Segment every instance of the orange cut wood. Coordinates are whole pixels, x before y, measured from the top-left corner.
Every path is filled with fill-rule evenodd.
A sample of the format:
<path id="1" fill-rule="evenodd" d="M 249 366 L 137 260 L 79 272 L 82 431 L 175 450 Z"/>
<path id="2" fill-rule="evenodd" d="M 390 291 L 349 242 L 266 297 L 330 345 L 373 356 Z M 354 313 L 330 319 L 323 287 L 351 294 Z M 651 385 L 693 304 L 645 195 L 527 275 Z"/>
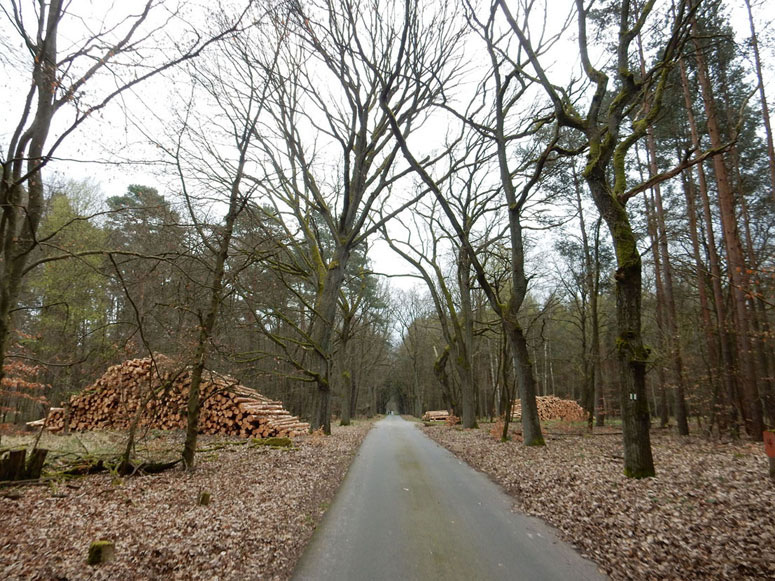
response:
<path id="1" fill-rule="evenodd" d="M 763 437 L 766 455 L 770 458 L 775 458 L 775 432 L 765 430 L 763 433 Z"/>

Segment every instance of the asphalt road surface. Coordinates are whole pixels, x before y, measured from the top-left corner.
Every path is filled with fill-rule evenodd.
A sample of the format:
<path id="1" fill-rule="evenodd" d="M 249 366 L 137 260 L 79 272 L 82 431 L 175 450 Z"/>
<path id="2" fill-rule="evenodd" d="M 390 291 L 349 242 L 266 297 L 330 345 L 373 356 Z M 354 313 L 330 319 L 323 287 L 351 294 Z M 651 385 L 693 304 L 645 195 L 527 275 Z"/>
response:
<path id="1" fill-rule="evenodd" d="M 541 521 L 512 511 L 512 500 L 496 485 L 426 437 L 415 425 L 396 416 L 387 416 L 370 431 L 353 462 L 342 486 L 296 569 L 293 578 L 299 580 L 500 580 L 593 580 L 605 579 L 592 562 L 584 559 L 569 545 L 558 540 L 552 529 Z"/>

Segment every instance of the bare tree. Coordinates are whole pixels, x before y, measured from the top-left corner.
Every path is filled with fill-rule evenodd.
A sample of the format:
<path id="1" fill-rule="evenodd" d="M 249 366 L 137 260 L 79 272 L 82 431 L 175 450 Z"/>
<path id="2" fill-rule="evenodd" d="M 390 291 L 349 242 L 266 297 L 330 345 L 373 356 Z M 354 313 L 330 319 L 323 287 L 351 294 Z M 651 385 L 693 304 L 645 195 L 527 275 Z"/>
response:
<path id="1" fill-rule="evenodd" d="M 228 36 L 239 26 L 243 14 L 237 15 L 213 35 L 202 37 L 194 25 L 183 20 L 181 11 L 171 11 L 160 0 L 148 0 L 138 13 L 116 10 L 115 6 L 103 17 L 87 23 L 71 3 L 60 0 L 33 2 L 13 0 L 2 5 L 3 19 L 24 46 L 23 61 L 29 72 L 27 92 L 19 91 L 22 98 L 18 116 L 10 130 L 10 140 L 3 154 L 0 187 L 0 268 L 0 380 L 11 327 L 11 313 L 16 304 L 24 272 L 31 253 L 38 243 L 37 233 L 44 206 L 43 170 L 66 140 L 88 120 L 124 93 L 162 72 L 198 56 L 204 48 Z M 69 31 L 64 41 L 62 32 L 66 27 Z M 80 38 L 73 37 L 79 30 L 84 31 Z M 60 51 L 60 46 L 66 43 L 66 51 Z"/>
<path id="2" fill-rule="evenodd" d="M 316 387 L 316 407 L 311 426 L 330 432 L 331 362 L 338 297 L 353 250 L 366 241 L 386 221 L 411 204 L 411 200 L 393 205 L 375 222 L 372 211 L 389 202 L 384 197 L 409 171 L 395 167 L 398 148 L 392 137 L 385 114 L 377 107 L 382 78 L 394 67 L 400 37 L 411 38 L 414 48 L 410 59 L 401 59 L 402 81 L 396 85 L 395 98 L 403 104 L 404 113 L 398 122 L 407 133 L 421 123 L 426 109 L 456 69 L 452 61 L 457 39 L 444 8 L 432 14 L 415 2 L 407 2 L 406 19 L 401 4 L 392 0 L 367 5 L 348 0 L 323 0 L 307 3 L 291 2 L 287 14 L 291 39 L 283 56 L 285 65 L 268 78 L 274 92 L 270 122 L 259 131 L 264 174 L 256 178 L 284 220 L 289 237 L 298 241 L 303 253 L 301 270 L 307 273 L 314 294 L 308 307 L 309 325 L 297 327 L 298 336 L 285 344 L 303 345 L 304 357 L 293 360 L 302 377 Z M 422 83 L 411 83 L 413 71 L 422 71 Z"/>
<path id="3" fill-rule="evenodd" d="M 532 80 L 522 74 L 529 55 L 520 49 L 516 55 L 511 55 L 511 44 L 500 28 L 497 3 L 490 4 L 483 17 L 478 16 L 472 4 L 466 4 L 466 16 L 469 26 L 483 42 L 489 58 L 489 66 L 476 91 L 476 96 L 465 111 L 459 111 L 450 105 L 444 104 L 445 110 L 466 125 L 481 141 L 483 148 L 495 161 L 497 179 L 496 184 L 502 196 L 500 205 L 506 209 L 510 247 L 510 282 L 507 299 L 502 300 L 470 240 L 466 227 L 440 186 L 442 178 L 430 176 L 410 147 L 398 124 L 391 122 L 391 127 L 400 144 L 405 158 L 433 193 L 459 239 L 462 259 L 468 261 L 491 307 L 499 318 L 512 353 L 522 402 L 522 418 L 523 438 L 526 445 L 544 445 L 536 404 L 536 382 L 525 332 L 519 321 L 519 313 L 527 294 L 529 276 L 525 269 L 525 239 L 523 222 L 529 203 L 547 165 L 565 153 L 559 145 L 559 132 L 544 134 L 531 145 L 527 145 L 527 138 L 537 136 L 552 118 L 552 112 L 530 107 Z M 382 107 L 391 114 L 391 121 L 402 106 L 391 98 L 399 74 L 396 70 L 383 80 Z M 541 38 L 539 51 L 547 50 L 556 38 Z"/>
<path id="4" fill-rule="evenodd" d="M 197 331 L 191 359 L 191 379 L 188 396 L 186 438 L 182 454 L 183 460 L 188 469 L 194 468 L 201 400 L 201 383 L 210 350 L 210 344 L 225 297 L 233 292 L 231 281 L 255 256 L 230 257 L 234 254 L 232 242 L 238 220 L 257 189 L 257 185 L 246 178 L 249 156 L 271 87 L 267 84 L 258 83 L 245 87 L 241 79 L 249 67 L 244 50 L 248 41 L 264 51 L 271 68 L 276 64 L 284 38 L 283 31 L 262 14 L 256 14 L 251 26 L 189 67 L 191 94 L 181 116 L 179 129 L 174 142 L 169 145 L 162 144 L 178 176 L 185 205 L 200 248 L 196 258 L 203 267 L 201 280 L 195 281 L 203 288 L 202 303 L 189 306 L 197 321 Z M 221 208 L 225 209 L 225 215 L 219 219 Z M 221 13 L 220 18 L 229 18 Z"/>

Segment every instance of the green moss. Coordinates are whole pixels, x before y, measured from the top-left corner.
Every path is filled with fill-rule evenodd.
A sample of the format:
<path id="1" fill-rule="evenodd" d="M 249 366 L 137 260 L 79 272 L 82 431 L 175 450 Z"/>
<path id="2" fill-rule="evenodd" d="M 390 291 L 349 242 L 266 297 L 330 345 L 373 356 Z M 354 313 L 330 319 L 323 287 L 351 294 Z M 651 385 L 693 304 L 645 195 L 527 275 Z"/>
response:
<path id="1" fill-rule="evenodd" d="M 115 556 L 115 547 L 113 541 L 103 540 L 99 540 L 91 543 L 88 553 L 87 562 L 90 565 L 95 565 L 113 560 Z"/>
<path id="2" fill-rule="evenodd" d="M 617 263 L 620 268 L 625 268 L 639 264 L 640 260 L 640 255 L 638 251 L 636 242 L 626 215 L 623 208 L 617 208 L 620 210 L 613 233 Z"/>

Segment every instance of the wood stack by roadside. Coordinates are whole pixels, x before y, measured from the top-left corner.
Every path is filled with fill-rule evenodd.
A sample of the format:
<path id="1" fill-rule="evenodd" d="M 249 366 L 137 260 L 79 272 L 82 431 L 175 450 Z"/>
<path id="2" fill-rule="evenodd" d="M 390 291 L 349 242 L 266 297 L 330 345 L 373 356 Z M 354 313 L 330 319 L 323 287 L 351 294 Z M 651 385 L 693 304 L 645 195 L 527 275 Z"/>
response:
<path id="1" fill-rule="evenodd" d="M 151 358 L 130 360 L 110 367 L 102 377 L 81 393 L 71 397 L 63 408 L 51 408 L 46 426 L 53 431 L 65 430 L 82 431 L 105 429 L 126 430 L 140 409 L 140 425 L 160 429 L 185 429 L 188 397 L 191 380 L 191 369 L 178 367 L 166 357 L 157 356 L 155 368 Z M 310 426 L 284 409 L 281 401 L 274 401 L 241 384 L 235 378 L 206 371 L 201 382 L 201 409 L 198 432 L 205 434 L 220 434 L 244 437 L 286 437 L 307 433 Z"/>
<path id="2" fill-rule="evenodd" d="M 422 421 L 446 421 L 451 416 L 447 410 L 437 410 L 435 411 L 426 411 L 422 417 Z"/>
<path id="3" fill-rule="evenodd" d="M 582 421 L 586 419 L 585 413 L 582 407 L 575 401 L 562 399 L 555 396 L 537 396 L 536 400 L 539 418 L 541 421 L 552 420 L 575 421 Z M 518 398 L 514 403 L 512 410 L 512 420 L 521 420 L 521 403 Z"/>

